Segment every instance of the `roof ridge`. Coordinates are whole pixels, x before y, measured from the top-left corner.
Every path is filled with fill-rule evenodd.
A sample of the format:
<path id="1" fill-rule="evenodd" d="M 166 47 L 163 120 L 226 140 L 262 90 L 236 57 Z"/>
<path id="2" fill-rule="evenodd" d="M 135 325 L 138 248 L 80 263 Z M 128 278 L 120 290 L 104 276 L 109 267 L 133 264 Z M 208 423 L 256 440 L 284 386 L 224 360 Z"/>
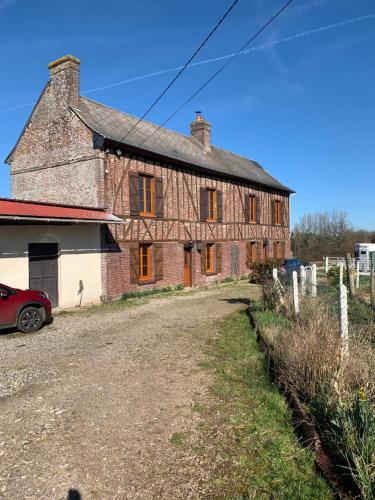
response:
<path id="1" fill-rule="evenodd" d="M 83 99 L 94 103 L 100 106 L 102 106 L 110 110 L 115 111 L 122 114 L 130 117 L 136 120 L 139 120 L 139 117 L 110 106 L 84 96 L 79 97 Z M 171 128 L 162 127 L 147 120 L 142 120 L 142 123 L 148 124 L 156 128 L 160 128 L 160 130 L 164 130 L 171 133 L 183 136 L 184 137 L 189 140 L 191 139 L 191 136 L 175 130 L 169 129 Z"/>

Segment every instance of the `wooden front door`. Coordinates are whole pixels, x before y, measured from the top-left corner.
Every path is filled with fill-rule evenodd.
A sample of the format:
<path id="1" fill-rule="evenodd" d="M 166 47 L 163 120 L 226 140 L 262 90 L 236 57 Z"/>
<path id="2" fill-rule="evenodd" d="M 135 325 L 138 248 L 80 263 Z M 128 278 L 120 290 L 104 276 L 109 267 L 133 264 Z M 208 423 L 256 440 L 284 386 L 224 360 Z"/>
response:
<path id="1" fill-rule="evenodd" d="M 47 293 L 53 307 L 58 307 L 58 245 L 55 243 L 34 243 L 29 245 L 29 288 Z"/>
<path id="2" fill-rule="evenodd" d="M 185 247 L 184 252 L 184 287 L 191 287 L 192 285 L 192 281 L 191 277 L 192 273 L 192 254 L 191 249 L 186 249 Z"/>

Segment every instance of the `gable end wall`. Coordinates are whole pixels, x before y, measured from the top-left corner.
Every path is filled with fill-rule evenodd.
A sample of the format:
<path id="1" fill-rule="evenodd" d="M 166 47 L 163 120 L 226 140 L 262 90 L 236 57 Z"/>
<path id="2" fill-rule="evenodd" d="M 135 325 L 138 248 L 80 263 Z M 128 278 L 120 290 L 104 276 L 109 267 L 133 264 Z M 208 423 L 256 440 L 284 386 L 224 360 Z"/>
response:
<path id="1" fill-rule="evenodd" d="M 20 199 L 98 207 L 102 205 L 104 165 L 104 155 L 99 149 L 93 149 L 93 133 L 79 119 L 71 110 L 62 115 L 55 114 L 55 101 L 49 94 L 48 86 L 32 116 L 30 121 L 12 155 L 10 172 L 11 176 L 11 193 L 13 198 Z"/>

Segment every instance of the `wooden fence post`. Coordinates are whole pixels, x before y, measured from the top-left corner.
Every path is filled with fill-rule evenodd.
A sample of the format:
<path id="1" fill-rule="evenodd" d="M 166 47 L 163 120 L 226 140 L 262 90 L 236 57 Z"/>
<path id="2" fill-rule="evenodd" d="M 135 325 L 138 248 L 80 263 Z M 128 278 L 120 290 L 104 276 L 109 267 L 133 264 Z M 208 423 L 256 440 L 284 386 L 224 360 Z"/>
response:
<path id="1" fill-rule="evenodd" d="M 284 306 L 284 298 L 283 293 L 284 295 L 284 290 L 278 277 L 278 272 L 277 268 L 273 268 L 272 272 L 274 283 L 274 284 L 280 303 L 281 306 Z"/>
<path id="2" fill-rule="evenodd" d="M 312 266 L 311 279 L 311 295 L 314 297 L 318 296 L 317 295 L 317 271 L 316 264 L 313 264 Z"/>
<path id="3" fill-rule="evenodd" d="M 348 311 L 347 292 L 347 288 L 345 285 L 341 285 L 339 291 L 339 296 L 340 326 L 341 348 L 341 355 L 342 359 L 347 357 L 349 353 L 349 348 L 348 325 Z"/>
<path id="4" fill-rule="evenodd" d="M 292 275 L 293 279 L 293 302 L 295 315 L 298 315 L 299 311 L 299 306 L 298 287 L 298 276 L 297 271 L 293 271 Z"/>
<path id="5" fill-rule="evenodd" d="M 371 307 L 374 308 L 375 306 L 375 267 L 374 263 L 375 259 L 375 255 L 371 255 L 370 264 L 370 295 Z M 374 254 L 374 251 L 370 253 Z"/>
<path id="6" fill-rule="evenodd" d="M 359 260 L 357 260 L 356 265 L 356 288 L 359 289 L 360 285 L 360 264 Z"/>
<path id="7" fill-rule="evenodd" d="M 300 278 L 301 294 L 303 297 L 306 293 L 306 271 L 304 266 L 302 264 L 300 267 Z"/>
<path id="8" fill-rule="evenodd" d="M 351 271 L 352 271 L 351 255 L 352 254 L 348 253 L 346 255 L 346 263 L 348 278 L 349 290 L 349 294 L 351 298 L 353 298 L 355 294 L 354 285 L 353 275 Z"/>
<path id="9" fill-rule="evenodd" d="M 325 270 L 326 274 L 328 273 L 329 269 L 329 258 L 327 257 L 325 257 Z"/>

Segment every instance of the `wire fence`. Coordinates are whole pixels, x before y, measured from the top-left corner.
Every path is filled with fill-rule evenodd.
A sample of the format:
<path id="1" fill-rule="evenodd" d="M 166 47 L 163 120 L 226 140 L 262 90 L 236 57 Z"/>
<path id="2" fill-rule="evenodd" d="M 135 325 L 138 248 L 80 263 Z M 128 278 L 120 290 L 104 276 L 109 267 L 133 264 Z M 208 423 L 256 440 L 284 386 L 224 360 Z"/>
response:
<path id="1" fill-rule="evenodd" d="M 342 346 L 345 352 L 348 350 L 348 336 L 365 336 L 371 344 L 375 348 L 375 308 L 371 305 L 370 292 L 370 277 L 357 276 L 353 273 L 347 273 L 343 266 L 336 271 L 326 274 L 323 268 L 318 268 L 315 264 L 311 266 L 301 266 L 298 270 L 291 273 L 280 273 L 277 269 L 273 269 L 273 279 L 274 295 L 280 306 L 291 316 L 298 317 L 314 300 L 317 308 L 323 306 L 330 311 L 331 316 L 336 319 L 342 341 Z"/>

